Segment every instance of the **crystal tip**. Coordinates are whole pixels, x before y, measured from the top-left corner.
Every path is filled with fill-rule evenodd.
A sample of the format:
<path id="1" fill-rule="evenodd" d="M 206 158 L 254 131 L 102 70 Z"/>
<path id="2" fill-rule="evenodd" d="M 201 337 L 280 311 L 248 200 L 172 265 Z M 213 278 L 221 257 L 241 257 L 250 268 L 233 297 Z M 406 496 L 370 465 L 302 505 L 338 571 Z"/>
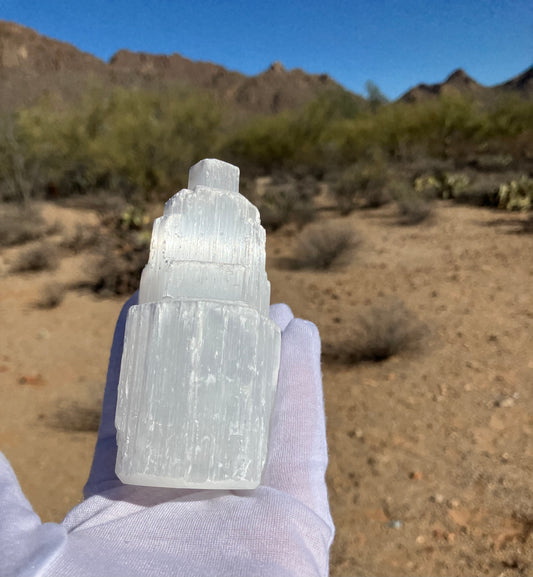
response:
<path id="1" fill-rule="evenodd" d="M 203 186 L 215 189 L 224 190 L 232 192 L 239 192 L 239 168 L 226 162 L 215 159 L 204 159 L 192 166 L 189 171 L 188 189 L 193 191 L 196 186 Z"/>

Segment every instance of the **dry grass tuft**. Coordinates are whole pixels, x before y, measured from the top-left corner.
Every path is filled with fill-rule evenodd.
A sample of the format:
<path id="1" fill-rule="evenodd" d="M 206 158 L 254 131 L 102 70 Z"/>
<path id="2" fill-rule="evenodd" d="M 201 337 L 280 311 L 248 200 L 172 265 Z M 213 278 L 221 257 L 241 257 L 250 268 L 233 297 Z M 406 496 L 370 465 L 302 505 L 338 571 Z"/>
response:
<path id="1" fill-rule="evenodd" d="M 119 251 L 115 251 L 108 247 L 102 257 L 93 269 L 91 282 L 88 283 L 91 290 L 103 297 L 131 294 L 138 288 L 142 271 L 147 262 L 149 254 L 149 246 L 144 246 L 130 247 Z"/>
<path id="2" fill-rule="evenodd" d="M 335 265 L 345 262 L 353 251 L 361 242 L 352 227 L 345 223 L 331 222 L 327 222 L 309 226 L 300 234 L 294 254 L 294 268 L 304 268 L 318 270 L 326 270 Z"/>
<path id="3" fill-rule="evenodd" d="M 25 250 L 19 254 L 15 263 L 10 271 L 16 273 L 31 272 L 36 272 L 48 270 L 54 270 L 58 268 L 59 261 L 56 247 L 48 243 L 43 243 L 39 245 Z"/>
<path id="4" fill-rule="evenodd" d="M 429 218 L 433 216 L 433 203 L 425 198 L 416 196 L 408 196 L 397 201 L 399 216 L 399 223 L 408 226 L 416 225 L 428 220 Z"/>
<path id="5" fill-rule="evenodd" d="M 17 206 L 4 205 L 1 209 L 0 214 L 0 246 L 14 246 L 23 244 L 42 237 L 45 233 L 45 223 L 39 212 L 29 208 L 21 208 Z"/>
<path id="6" fill-rule="evenodd" d="M 44 287 L 39 300 L 36 303 L 36 307 L 42 309 L 51 309 L 55 308 L 59 306 L 63 300 L 65 295 L 65 288 L 62 284 L 53 282 L 48 284 Z"/>
<path id="7" fill-rule="evenodd" d="M 419 347 L 423 338 L 427 333 L 427 328 L 412 312 L 407 309 L 402 301 L 394 300 L 371 306 L 356 317 L 349 336 L 342 343 L 329 343 L 324 345 L 324 359 L 349 364 L 365 361 L 380 362 L 400 353 L 415 349 Z"/>
<path id="8" fill-rule="evenodd" d="M 97 248 L 99 246 L 101 239 L 101 232 L 98 226 L 87 226 L 77 222 L 73 233 L 63 240 L 60 246 L 77 254 L 83 251 Z"/>

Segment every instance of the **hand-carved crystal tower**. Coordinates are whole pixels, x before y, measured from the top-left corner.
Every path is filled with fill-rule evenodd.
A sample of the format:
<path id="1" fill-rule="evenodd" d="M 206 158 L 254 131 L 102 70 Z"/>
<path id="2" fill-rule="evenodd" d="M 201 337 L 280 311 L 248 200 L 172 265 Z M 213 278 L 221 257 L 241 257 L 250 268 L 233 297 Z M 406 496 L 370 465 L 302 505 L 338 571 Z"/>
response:
<path id="1" fill-rule="evenodd" d="M 238 192 L 239 169 L 222 161 L 207 159 L 190 168 L 188 188 L 179 192 L 165 204 L 164 215 L 154 222 L 149 261 L 142 274 L 138 305 L 130 308 L 127 320 L 118 394 L 116 420 L 118 450 L 116 472 L 123 482 L 138 485 L 224 489 L 251 489 L 259 485 L 266 456 L 270 418 L 276 389 L 280 350 L 280 330 L 268 317 L 270 289 L 265 270 L 265 232 L 261 225 L 257 208 Z"/>

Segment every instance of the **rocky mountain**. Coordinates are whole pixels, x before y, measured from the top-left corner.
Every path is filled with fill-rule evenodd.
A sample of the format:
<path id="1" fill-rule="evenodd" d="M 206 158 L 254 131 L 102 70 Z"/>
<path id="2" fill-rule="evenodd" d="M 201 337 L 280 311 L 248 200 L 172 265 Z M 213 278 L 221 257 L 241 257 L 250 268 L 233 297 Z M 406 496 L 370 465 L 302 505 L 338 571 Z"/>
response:
<path id="1" fill-rule="evenodd" d="M 240 108 L 250 112 L 264 113 L 275 112 L 300 106 L 326 90 L 345 90 L 327 75 L 311 75 L 297 69 L 288 71 L 279 63 L 274 63 L 264 72 L 256 76 L 248 76 L 209 62 L 195 62 L 178 54 L 166 55 L 155 55 L 121 49 L 107 63 L 68 44 L 41 35 L 29 28 L 10 22 L 0 21 L 0 112 L 12 110 L 32 103 L 44 94 L 56 93 L 68 100 L 77 96 L 92 82 L 108 85 L 139 86 L 157 88 L 167 86 L 185 87 L 206 90 L 223 101 L 237 104 Z"/>
<path id="2" fill-rule="evenodd" d="M 516 91 L 522 94 L 526 94 L 533 97 L 533 65 L 526 70 L 522 73 L 508 81 L 498 86 L 503 90 Z"/>
<path id="3" fill-rule="evenodd" d="M 237 105 L 242 112 L 269 113 L 299 107 L 324 92 L 334 90 L 348 92 L 326 74 L 317 75 L 309 74 L 299 69 L 287 70 L 277 61 L 261 74 L 248 76 L 213 63 L 192 61 L 178 54 L 156 55 L 120 49 L 107 63 L 69 44 L 46 37 L 29 28 L 10 22 L 0 20 L 0 114 L 31 104 L 44 94 L 56 94 L 68 101 L 77 97 L 90 85 L 95 83 L 103 86 L 178 87 L 206 90 L 221 101 Z M 498 86 L 486 87 L 476 82 L 461 69 L 454 71 L 444 82 L 435 84 L 420 84 L 406 92 L 399 100 L 407 102 L 417 102 L 443 94 L 461 93 L 485 100 L 510 91 L 533 99 L 533 66 L 523 73 Z M 362 101 L 362 97 L 349 93 L 355 100 Z"/>
<path id="4" fill-rule="evenodd" d="M 422 83 L 409 90 L 399 98 L 400 101 L 415 103 L 442 95 L 450 94 L 459 94 L 468 95 L 484 101 L 492 99 L 507 92 L 514 92 L 524 97 L 529 98 L 533 97 L 533 67 L 530 67 L 528 70 L 506 82 L 495 86 L 489 87 L 480 84 L 473 79 L 462 69 L 458 69 L 453 72 L 442 83 L 428 84 Z"/>

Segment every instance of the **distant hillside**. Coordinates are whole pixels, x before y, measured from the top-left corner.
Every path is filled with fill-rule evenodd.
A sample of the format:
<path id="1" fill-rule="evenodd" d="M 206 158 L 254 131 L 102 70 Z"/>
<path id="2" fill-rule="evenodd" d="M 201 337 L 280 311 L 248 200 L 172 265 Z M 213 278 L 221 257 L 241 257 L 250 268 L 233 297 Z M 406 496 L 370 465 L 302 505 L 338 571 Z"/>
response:
<path id="1" fill-rule="evenodd" d="M 491 87 L 483 86 L 470 77 L 463 69 L 457 69 L 441 83 L 431 84 L 427 84 L 421 83 L 408 91 L 400 97 L 400 101 L 415 103 L 445 94 L 458 94 L 468 95 L 481 100 L 489 100 L 494 98 L 507 92 L 514 92 L 526 98 L 533 98 L 533 66 L 521 74 L 504 83 Z"/>
<path id="2" fill-rule="evenodd" d="M 363 98 L 348 91 L 325 74 L 313 75 L 299 69 L 287 70 L 278 61 L 258 76 L 247 76 L 213 63 L 192 61 L 178 54 L 156 55 L 120 49 L 107 63 L 64 42 L 48 38 L 29 28 L 10 22 L 0 20 L 0 114 L 31 104 L 44 94 L 57 94 L 67 101 L 79 96 L 89 84 L 150 87 L 156 89 L 171 86 L 205 90 L 224 102 L 237 105 L 241 110 L 253 113 L 271 113 L 298 107 L 327 91 L 343 91 L 362 103 Z M 461 69 L 456 70 L 444 82 L 435 84 L 420 84 L 406 92 L 399 100 L 407 102 L 417 102 L 446 93 L 469 94 L 476 98 L 487 100 L 506 92 L 513 92 L 529 98 L 533 96 L 533 66 L 520 75 L 494 87 L 486 87 L 476 82 Z"/>
<path id="3" fill-rule="evenodd" d="M 120 50 L 107 63 L 89 54 L 80 51 L 72 45 L 45 37 L 31 29 L 11 22 L 0 21 L 0 111 L 9 111 L 32 103 L 43 94 L 56 93 L 68 100 L 82 93 L 88 82 L 97 81 L 102 84 L 151 87 L 178 86 L 207 90 L 217 98 L 251 112 L 262 113 L 276 112 L 301 106 L 326 90 L 345 90 L 327 75 L 312 75 L 299 70 L 287 70 L 278 62 L 261 74 L 251 77 L 208 62 L 196 62 L 175 54 L 166 56 Z"/>
<path id="4" fill-rule="evenodd" d="M 504 83 L 498 86 L 502 89 L 513 91 L 517 91 L 521 93 L 529 96 L 533 96 L 533 65 L 521 74 Z"/>

